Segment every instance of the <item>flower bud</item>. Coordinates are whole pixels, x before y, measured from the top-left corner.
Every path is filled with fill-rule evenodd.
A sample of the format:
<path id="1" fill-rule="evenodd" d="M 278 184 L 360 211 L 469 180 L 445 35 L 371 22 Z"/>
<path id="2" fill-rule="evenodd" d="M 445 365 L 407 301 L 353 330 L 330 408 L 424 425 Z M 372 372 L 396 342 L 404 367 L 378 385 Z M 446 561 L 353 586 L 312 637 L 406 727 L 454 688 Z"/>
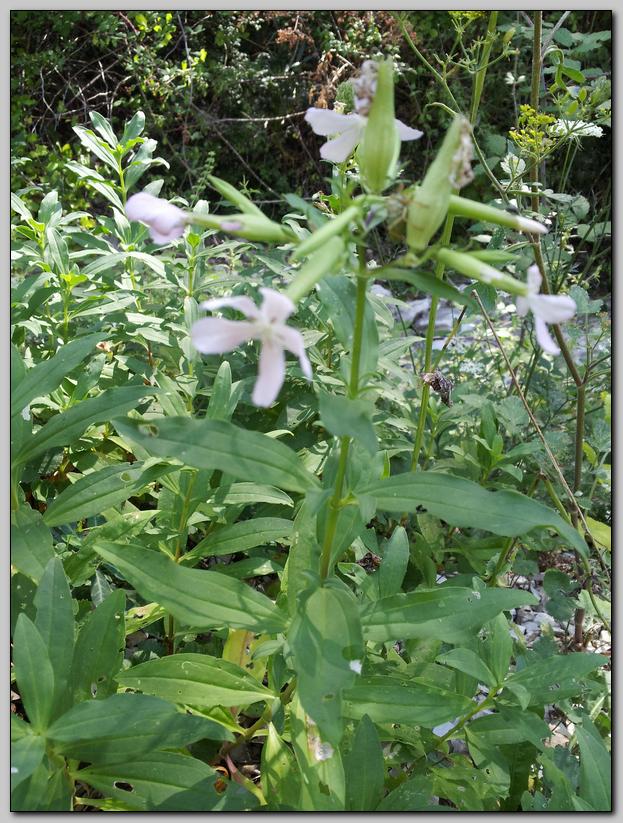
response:
<path id="1" fill-rule="evenodd" d="M 252 215 L 258 216 L 266 219 L 261 210 L 248 198 L 243 195 L 233 186 L 227 182 L 219 178 L 212 175 L 208 175 L 207 179 L 215 190 L 225 198 L 239 208 L 241 212 Z"/>
<path id="2" fill-rule="evenodd" d="M 472 218 L 477 221 L 482 221 L 504 226 L 530 234 L 544 234 L 548 231 L 547 227 L 537 221 L 465 198 L 451 194 L 448 211 L 457 216 Z"/>
<path id="3" fill-rule="evenodd" d="M 334 272 L 345 250 L 345 244 L 341 237 L 333 237 L 320 248 L 308 260 L 296 274 L 295 278 L 284 293 L 295 303 L 311 290 L 325 275 Z"/>
<path id="4" fill-rule="evenodd" d="M 247 213 L 232 214 L 227 216 L 202 214 L 194 212 L 190 221 L 197 225 L 224 231 L 249 240 L 266 242 L 283 243 L 291 242 L 294 238 L 290 230 L 286 227 L 272 221 L 265 217 Z"/>
<path id="5" fill-rule="evenodd" d="M 416 189 L 408 210 L 407 227 L 407 242 L 410 248 L 417 252 L 423 251 L 442 223 L 447 213 L 452 193 L 471 181 L 473 174 L 471 167 L 472 150 L 471 137 L 471 127 L 468 120 L 461 116 L 457 116 L 448 130 L 439 151 L 427 172 L 421 185 Z"/>
<path id="6" fill-rule="evenodd" d="M 363 186 L 370 193 L 379 194 L 387 187 L 395 175 L 395 170 L 400 150 L 400 138 L 395 120 L 393 77 L 393 66 L 390 59 L 377 64 L 377 72 L 373 98 L 369 107 L 369 115 L 362 139 L 357 152 L 357 157 Z"/>
<path id="7" fill-rule="evenodd" d="M 178 238 L 183 234 L 186 225 L 189 221 L 187 214 L 176 206 L 163 199 L 155 197 L 147 192 L 142 191 L 131 196 L 127 201 L 125 209 L 127 218 L 132 221 L 141 221 L 148 225 L 153 240 L 157 243 L 165 243 Z"/>
<path id="8" fill-rule="evenodd" d="M 488 285 L 501 288 L 510 293 L 526 296 L 528 292 L 528 288 L 525 283 L 520 282 L 513 277 L 500 271 L 468 253 L 454 251 L 443 247 L 437 251 L 435 255 L 436 259 L 454 270 Z"/>

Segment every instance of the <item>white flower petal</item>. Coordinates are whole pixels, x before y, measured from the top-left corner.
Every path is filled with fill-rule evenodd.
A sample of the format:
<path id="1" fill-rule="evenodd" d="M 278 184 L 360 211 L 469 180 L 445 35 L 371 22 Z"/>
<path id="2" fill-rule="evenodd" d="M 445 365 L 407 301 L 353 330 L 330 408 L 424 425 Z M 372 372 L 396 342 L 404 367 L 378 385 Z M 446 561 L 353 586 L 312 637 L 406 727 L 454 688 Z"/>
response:
<path id="1" fill-rule="evenodd" d="M 287 349 L 298 357 L 301 369 L 308 380 L 311 380 L 313 375 L 311 364 L 305 351 L 305 347 L 302 335 L 296 328 L 284 327 L 279 330 L 279 336 L 284 345 Z"/>
<path id="2" fill-rule="evenodd" d="M 571 319 L 576 313 L 576 304 L 570 296 L 566 295 L 542 295 L 540 294 L 529 297 L 530 307 L 535 315 L 541 318 L 547 323 L 560 323 Z"/>
<path id="3" fill-rule="evenodd" d="M 419 130 L 411 128 L 396 118 L 395 123 L 401 141 L 408 141 L 418 139 L 423 136 L 423 132 Z"/>
<path id="4" fill-rule="evenodd" d="M 361 128 L 366 122 L 358 115 L 354 113 L 346 115 L 327 109 L 315 108 L 311 108 L 307 110 L 304 118 L 310 125 L 316 134 L 323 136 L 338 134 L 353 128 Z"/>
<path id="5" fill-rule="evenodd" d="M 263 297 L 263 301 L 260 310 L 261 315 L 264 322 L 281 324 L 285 322 L 295 309 L 295 304 L 284 294 L 269 288 L 261 287 L 259 290 Z"/>
<path id="6" fill-rule="evenodd" d="M 534 264 L 527 269 L 527 283 L 529 291 L 538 294 L 541 286 L 542 278 L 538 265 Z"/>
<path id="7" fill-rule="evenodd" d="M 283 384 L 285 377 L 285 359 L 284 350 L 277 344 L 271 341 L 265 340 L 262 344 L 259 361 L 258 376 L 252 394 L 252 401 L 256 406 L 267 407 L 274 402 Z"/>
<path id="8" fill-rule="evenodd" d="M 542 317 L 535 315 L 535 329 L 537 340 L 542 349 L 546 352 L 553 355 L 558 355 L 560 350 L 550 334 L 545 321 Z"/>
<path id="9" fill-rule="evenodd" d="M 520 296 L 516 298 L 516 303 L 517 315 L 521 317 L 526 316 L 530 309 L 530 300 L 528 297 Z"/>
<path id="10" fill-rule="evenodd" d="M 200 308 L 213 311 L 223 307 L 228 307 L 233 308 L 239 311 L 249 318 L 256 319 L 260 313 L 257 307 L 251 298 L 244 296 L 229 296 L 231 297 L 215 298 L 200 303 Z"/>
<path id="11" fill-rule="evenodd" d="M 351 128 L 341 133 L 339 137 L 329 141 L 321 146 L 320 150 L 320 154 L 322 158 L 331 162 L 338 163 L 344 162 L 352 153 L 360 141 L 364 127 Z"/>
<path id="12" fill-rule="evenodd" d="M 206 354 L 219 354 L 231 351 L 242 343 L 258 336 L 256 324 L 244 321 L 233 321 L 222 318 L 202 318 L 194 323 L 191 330 L 191 339 L 194 346 L 199 352 Z"/>

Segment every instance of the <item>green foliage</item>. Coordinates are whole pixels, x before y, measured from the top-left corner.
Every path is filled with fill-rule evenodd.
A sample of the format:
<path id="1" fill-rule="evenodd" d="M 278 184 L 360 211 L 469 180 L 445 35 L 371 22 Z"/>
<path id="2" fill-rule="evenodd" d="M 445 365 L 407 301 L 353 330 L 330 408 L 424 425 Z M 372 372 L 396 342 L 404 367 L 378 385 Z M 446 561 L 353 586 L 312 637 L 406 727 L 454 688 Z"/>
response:
<path id="1" fill-rule="evenodd" d="M 546 12 L 543 29 L 545 87 L 537 109 L 526 107 L 532 31 L 518 12 L 184 12 L 14 12 L 13 27 L 11 454 L 12 809 L 16 811 L 427 811 L 609 811 L 609 657 L 586 646 L 607 625 L 611 545 L 609 333 L 606 298 L 610 225 L 608 188 L 593 170 L 610 168 L 602 140 L 593 154 L 582 148 L 610 123 L 608 30 L 604 12 L 571 12 L 564 21 Z M 578 315 L 562 332 L 583 382 L 568 380 L 564 358 L 542 354 L 529 317 L 519 322 L 490 282 L 477 284 L 441 261 L 468 259 L 478 281 L 485 264 L 511 292 L 533 261 L 533 247 L 508 218 L 501 226 L 457 220 L 457 233 L 405 255 L 401 240 L 408 200 L 400 186 L 421 180 L 437 153 L 448 120 L 439 103 L 470 117 L 477 158 L 467 200 L 508 200 L 552 225 L 539 242 L 551 290 L 572 296 Z M 427 146 L 401 146 L 403 166 L 375 170 L 370 140 L 364 144 L 368 193 L 355 158 L 335 165 L 328 179 L 300 115 L 308 104 L 352 103 L 351 64 L 383 56 L 393 58 L 396 98 L 385 110 L 426 131 Z M 264 288 L 282 291 L 294 301 L 287 351 L 297 355 L 298 328 L 313 369 L 312 382 L 286 353 L 281 392 L 267 409 L 252 403 L 257 373 L 276 363 L 264 352 L 289 333 L 271 317 L 248 318 L 253 342 L 201 357 L 190 338 L 204 299 L 231 296 L 253 301 Z M 126 199 L 140 191 L 168 198 L 188 215 L 184 235 L 156 244 L 143 222 L 127 220 Z M 515 626 L 520 609 L 545 610 L 558 626 L 535 642 Z M 401 320 L 416 294 L 431 313 L 426 340 Z M 438 302 L 453 315 L 440 346 L 433 346 Z M 548 164 L 547 186 L 530 177 L 533 160 Z M 240 323 L 225 305 L 216 324 Z M 565 721 L 570 740 L 553 737 L 558 720 Z M 496 327 L 495 348 L 480 305 Z M 518 377 L 518 393 L 499 346 Z"/>

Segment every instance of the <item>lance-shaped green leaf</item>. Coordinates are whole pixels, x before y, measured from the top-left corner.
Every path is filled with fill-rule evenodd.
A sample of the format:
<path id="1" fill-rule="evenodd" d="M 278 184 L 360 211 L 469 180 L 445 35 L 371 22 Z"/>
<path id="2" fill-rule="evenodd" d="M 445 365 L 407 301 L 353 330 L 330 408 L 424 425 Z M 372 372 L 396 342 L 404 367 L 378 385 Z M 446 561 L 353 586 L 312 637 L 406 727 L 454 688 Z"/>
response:
<path id="1" fill-rule="evenodd" d="M 580 751 L 580 794 L 583 800 L 587 801 L 595 811 L 612 811 L 611 776 L 611 756 L 590 718 L 584 717 L 583 724 L 575 729 Z"/>
<path id="2" fill-rule="evenodd" d="M 481 658 L 473 650 L 462 648 L 456 648 L 437 657 L 437 662 L 444 664 L 452 668 L 462 672 L 484 684 L 490 687 L 496 687 L 495 678 Z"/>
<path id="3" fill-rule="evenodd" d="M 363 400 L 354 399 L 341 395 L 336 395 L 321 391 L 319 395 L 319 405 L 321 421 L 325 428 L 336 437 L 348 436 L 358 440 L 371 455 L 375 454 L 378 448 L 378 444 L 371 417 L 372 408 L 371 404 Z"/>
<path id="4" fill-rule="evenodd" d="M 301 492 L 318 485 L 316 478 L 306 470 L 294 451 L 273 438 L 259 432 L 243 429 L 227 421 L 202 419 L 189 419 L 185 417 L 171 417 L 143 422 L 130 419 L 113 421 L 121 436 L 139 445 L 154 456 L 179 460 L 188 466 L 200 469 L 218 469 L 236 478 L 270 484 L 284 489 Z"/>
<path id="5" fill-rule="evenodd" d="M 487 588 L 482 591 L 473 591 L 467 588 L 446 586 L 439 586 L 433 589 L 422 589 L 386 597 L 363 607 L 362 616 L 362 625 L 365 639 L 380 642 L 406 638 L 438 639 L 453 644 L 470 642 L 473 638 L 473 632 L 502 611 L 522 605 L 534 605 L 539 601 L 528 592 L 510 589 Z"/>
<path id="6" fill-rule="evenodd" d="M 374 725 L 368 716 L 364 714 L 358 725 L 353 738 L 350 751 L 344 758 L 344 767 L 346 783 L 347 811 L 369 811 L 374 810 L 383 796 L 385 769 L 383 752 L 378 734 Z"/>
<path id="7" fill-rule="evenodd" d="M 39 581 L 49 560 L 54 557 L 52 535 L 49 528 L 45 525 L 41 514 L 28 506 L 23 506 L 11 512 L 11 562 L 14 567 L 35 581 Z"/>
<path id="8" fill-rule="evenodd" d="M 389 266 L 378 270 L 378 278 L 405 282 L 410 284 L 419 290 L 426 292 L 440 298 L 446 299 L 477 310 L 477 303 L 464 291 L 460 291 L 446 282 L 438 278 L 405 268 Z"/>
<path id="9" fill-rule="evenodd" d="M 289 806 L 293 809 L 298 809 L 301 787 L 301 775 L 294 755 L 292 751 L 278 734 L 273 724 L 269 722 L 267 736 L 263 745 L 261 755 L 261 773 L 262 791 L 269 802 Z"/>
<path id="10" fill-rule="evenodd" d="M 160 390 L 150 387 L 136 387 L 120 387 L 108 389 L 97 396 L 81 402 L 66 411 L 51 418 L 22 448 L 15 459 L 14 463 L 23 464 L 49 449 L 73 443 L 89 426 L 106 422 L 135 408 L 146 395 L 155 394 Z"/>
<path id="11" fill-rule="evenodd" d="M 181 558 L 181 562 L 187 565 L 193 565 L 202 557 L 227 555 L 265 545 L 271 542 L 290 538 L 293 530 L 293 522 L 282 518 L 256 518 L 251 520 L 238 522 L 229 526 L 225 526 L 210 534 Z"/>
<path id="12" fill-rule="evenodd" d="M 36 626 L 25 614 L 21 614 L 17 621 L 13 639 L 13 662 L 19 693 L 26 713 L 35 731 L 45 731 L 51 718 L 54 701 L 54 673 L 44 641 Z"/>
<path id="13" fill-rule="evenodd" d="M 117 691 L 114 679 L 122 664 L 125 645 L 125 628 L 124 624 L 125 592 L 121 590 L 115 590 L 92 612 L 86 618 L 81 628 L 76 641 L 71 670 L 71 684 L 74 701 L 78 702 L 92 698 L 103 699 Z"/>
<path id="14" fill-rule="evenodd" d="M 18 414 L 34 399 L 38 397 L 44 397 L 58 387 L 65 376 L 73 371 L 95 347 L 96 343 L 104 339 L 104 334 L 92 334 L 71 341 L 62 346 L 51 358 L 40 362 L 29 370 L 12 393 L 11 400 L 11 416 Z"/>
<path id="15" fill-rule="evenodd" d="M 148 753 L 160 748 L 177 748 L 204 738 L 215 740 L 230 740 L 234 737 L 219 724 L 201 717 L 180 713 L 173 704 L 152 696 L 125 693 L 114 695 L 104 700 L 93 700 L 80 703 L 64 714 L 48 729 L 47 736 L 56 749 L 68 757 L 94 763 L 114 763 Z"/>
<path id="16" fill-rule="evenodd" d="M 76 777 L 95 788 L 106 796 L 116 798 L 132 809 L 139 811 L 151 811 L 162 808 L 165 803 L 170 811 L 181 812 L 228 810 L 227 793 L 219 794 L 215 788 L 217 774 L 209 765 L 193 757 L 174 752 L 159 751 L 145 754 L 131 760 L 88 767 L 77 772 Z"/>
<path id="17" fill-rule="evenodd" d="M 83 476 L 72 485 L 63 490 L 51 503 L 44 514 L 44 522 L 49 526 L 57 526 L 85 519 L 115 507 L 129 498 L 139 493 L 141 489 L 166 474 L 174 470 L 174 466 L 152 461 L 147 461 L 130 464 L 118 464 L 104 468 Z"/>
<path id="18" fill-rule="evenodd" d="M 11 743 L 11 793 L 21 783 L 29 777 L 42 762 L 45 751 L 45 739 L 38 735 L 28 734 L 17 741 Z"/>
<path id="19" fill-rule="evenodd" d="M 356 600 L 348 590 L 325 586 L 317 589 L 305 600 L 300 612 L 293 621 L 288 636 L 288 642 L 293 658 L 291 664 L 297 674 L 297 687 L 300 700 L 306 712 L 317 726 L 323 739 L 335 746 L 339 744 L 342 734 L 341 691 L 353 683 L 361 666 L 363 654 L 363 642 L 359 615 Z"/>
<path id="20" fill-rule="evenodd" d="M 195 628 L 212 628 L 226 626 L 260 632 L 275 633 L 285 630 L 286 617 L 269 598 L 242 582 L 217 572 L 184 568 L 159 552 L 147 549 L 135 544 L 123 545 L 103 541 L 94 547 L 98 554 L 114 566 L 145 600 L 157 602 L 178 619 Z"/>
<path id="21" fill-rule="evenodd" d="M 453 719 L 473 709 L 474 703 L 465 696 L 426 684 L 419 680 L 402 681 L 392 677 L 379 675 L 370 677 L 362 677 L 344 693 L 344 715 L 354 719 L 360 719 L 367 714 L 375 723 L 398 723 L 415 724 L 430 728 Z"/>
<path id="22" fill-rule="evenodd" d="M 68 680 L 74 652 L 74 619 L 71 592 L 60 558 L 55 557 L 49 561 L 41 578 L 34 601 L 37 611 L 35 624 L 47 649 L 49 659 L 53 667 L 55 687 L 52 716 L 54 717 L 66 710 L 71 704 Z"/>
<path id="23" fill-rule="evenodd" d="M 554 511 L 541 503 L 512 490 L 490 491 L 470 480 L 439 472 L 426 471 L 414 473 L 406 473 L 378 481 L 358 491 L 363 494 L 375 497 L 379 510 L 400 513 L 426 510 L 429 514 L 442 519 L 452 526 L 480 528 L 503 536 L 518 536 L 539 528 L 552 528 L 584 557 L 588 557 L 588 549 L 580 534 Z"/>
<path id="24" fill-rule="evenodd" d="M 505 685 L 512 691 L 517 685 L 526 690 L 530 696 L 530 703 L 552 703 L 565 697 L 571 697 L 581 692 L 586 675 L 607 663 L 609 659 L 605 656 L 589 653 L 578 653 L 563 655 L 557 655 L 537 661 L 511 674 L 505 681 Z"/>
<path id="25" fill-rule="evenodd" d="M 392 595 L 400 591 L 409 561 L 409 540 L 405 529 L 398 525 L 394 530 L 391 537 L 384 547 L 382 561 L 378 573 L 379 596 L 384 597 Z"/>
<path id="26" fill-rule="evenodd" d="M 258 701 L 275 699 L 276 694 L 261 685 L 249 672 L 231 662 L 203 654 L 186 653 L 174 655 L 140 664 L 125 671 L 116 678 L 120 684 L 173 702 L 189 704 L 199 707 L 230 706 L 245 706 Z"/>

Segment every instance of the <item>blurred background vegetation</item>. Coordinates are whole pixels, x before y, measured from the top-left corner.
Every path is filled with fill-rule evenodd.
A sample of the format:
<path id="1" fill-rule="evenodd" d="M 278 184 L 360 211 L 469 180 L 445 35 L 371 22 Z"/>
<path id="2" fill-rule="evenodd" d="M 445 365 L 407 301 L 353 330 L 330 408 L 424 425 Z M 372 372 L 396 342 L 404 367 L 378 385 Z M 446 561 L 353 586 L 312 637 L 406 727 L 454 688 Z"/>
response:
<path id="1" fill-rule="evenodd" d="M 403 144 L 404 180 L 418 180 L 447 124 L 447 116 L 433 103 L 447 101 L 431 73 L 416 56 L 404 32 L 433 66 L 440 67 L 436 55 L 455 54 L 447 79 L 459 104 L 467 106 L 473 80 L 464 44 L 485 37 L 487 13 L 411 12 L 378 11 L 14 11 L 11 15 L 11 82 L 12 188 L 28 201 L 29 193 L 55 189 L 68 208 L 92 207 L 89 190 L 64 171 L 65 162 L 89 157 L 71 127 L 89 123 L 88 112 L 95 110 L 111 120 L 115 130 L 138 109 L 145 111 L 148 135 L 158 141 L 158 153 L 169 161 L 170 169 L 158 169 L 164 179 L 163 196 L 181 195 L 192 201 L 209 196 L 206 176 L 213 173 L 241 187 L 264 204 L 266 212 L 278 212 L 278 196 L 291 191 L 308 198 L 324 186 L 331 169 L 318 158 L 320 142 L 302 118 L 308 105 L 332 107 L 364 59 L 391 54 L 397 63 L 396 112 L 401 120 L 426 132 L 422 141 Z M 498 31 L 508 34 L 514 53 L 490 66 L 474 132 L 495 175 L 504 176 L 498 165 L 513 145 L 508 132 L 518 126 L 521 105 L 529 102 L 532 35 L 529 13 L 517 11 L 499 13 Z M 581 71 L 592 89 L 608 89 L 611 73 L 611 11 L 549 12 L 545 12 L 543 40 L 564 51 L 565 66 Z M 557 192 L 562 181 L 565 192 L 580 193 L 588 199 L 595 220 L 610 220 L 611 166 L 610 129 L 600 139 L 586 138 L 568 172 L 564 151 L 548 158 L 545 185 Z M 553 61 L 546 57 L 542 81 L 541 110 L 558 115 L 547 89 L 553 79 Z M 491 198 L 491 184 L 479 166 L 469 196 Z M 609 289 L 609 267 L 604 266 L 600 286 Z"/>

